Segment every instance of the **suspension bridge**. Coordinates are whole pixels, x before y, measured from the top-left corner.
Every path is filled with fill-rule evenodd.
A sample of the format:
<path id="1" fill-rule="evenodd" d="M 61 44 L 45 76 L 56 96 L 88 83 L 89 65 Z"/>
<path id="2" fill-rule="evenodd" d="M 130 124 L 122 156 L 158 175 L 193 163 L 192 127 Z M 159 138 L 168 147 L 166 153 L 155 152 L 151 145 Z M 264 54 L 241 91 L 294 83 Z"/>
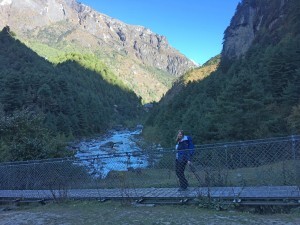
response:
<path id="1" fill-rule="evenodd" d="M 39 160 L 22 162 L 8 162 L 0 164 L 0 201 L 20 203 L 25 202 L 37 202 L 44 203 L 48 201 L 57 201 L 63 199 L 95 199 L 100 201 L 113 200 L 129 200 L 141 204 L 187 204 L 198 203 L 202 201 L 223 204 L 254 205 L 269 205 L 300 206 L 300 136 L 294 136 L 237 142 L 212 144 L 196 146 L 196 152 L 192 162 L 194 170 L 186 169 L 186 176 L 189 181 L 189 188 L 185 191 L 178 191 L 178 183 L 174 169 L 175 150 L 169 149 L 161 149 L 157 151 L 143 151 L 132 154 L 97 155 L 82 159 L 71 158 Z M 138 163 L 132 164 L 131 161 L 139 162 L 140 158 L 147 159 L 147 163 Z M 125 163 L 127 167 L 122 169 L 118 163 Z"/>

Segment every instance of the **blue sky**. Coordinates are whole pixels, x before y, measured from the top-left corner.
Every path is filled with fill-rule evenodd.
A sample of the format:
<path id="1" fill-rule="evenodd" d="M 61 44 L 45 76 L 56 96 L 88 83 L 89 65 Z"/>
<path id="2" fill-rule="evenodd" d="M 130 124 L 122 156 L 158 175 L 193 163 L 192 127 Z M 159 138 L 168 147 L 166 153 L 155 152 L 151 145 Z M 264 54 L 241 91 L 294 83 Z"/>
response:
<path id="1" fill-rule="evenodd" d="M 221 53 L 224 34 L 225 29 L 229 26 L 231 18 L 233 17 L 236 7 L 241 0 L 77 0 L 80 2 L 91 7 L 99 12 L 120 20 L 128 24 L 135 25 L 140 25 L 148 28 L 154 32 L 166 36 L 170 45 L 178 50 L 186 56 L 197 63 L 202 64 L 214 56 Z"/>

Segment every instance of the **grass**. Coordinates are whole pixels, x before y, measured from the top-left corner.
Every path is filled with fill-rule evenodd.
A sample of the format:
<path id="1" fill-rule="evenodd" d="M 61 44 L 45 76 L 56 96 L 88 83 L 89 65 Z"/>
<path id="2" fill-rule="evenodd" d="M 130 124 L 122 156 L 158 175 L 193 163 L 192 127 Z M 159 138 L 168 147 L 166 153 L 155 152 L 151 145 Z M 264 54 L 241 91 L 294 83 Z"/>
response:
<path id="1" fill-rule="evenodd" d="M 88 174 L 84 168 L 76 166 L 69 162 L 64 162 L 51 165 L 46 164 L 37 170 L 36 167 L 28 167 L 20 169 L 17 167 L 9 168 L 6 173 L 1 173 L 3 180 L 2 184 L 4 189 L 25 189 L 62 189 L 60 188 L 71 189 L 100 188 L 145 188 L 154 187 L 158 188 L 171 187 L 178 187 L 178 180 L 175 173 L 174 165 L 170 164 L 165 164 L 150 168 L 140 168 L 129 171 L 110 171 L 108 175 L 103 179 L 94 178 Z M 227 169 L 223 166 L 205 167 L 198 166 L 197 171 L 200 180 L 198 180 L 188 167 L 185 173 L 191 187 L 206 187 L 237 186 L 241 187 L 250 186 L 273 186 L 300 185 L 300 173 L 299 160 L 291 161 L 283 161 L 255 167 L 248 167 L 232 169 Z M 197 161 L 195 164 L 197 168 Z"/>
<path id="2" fill-rule="evenodd" d="M 285 185 L 297 185 L 300 181 L 296 166 L 300 162 L 296 161 L 284 161 L 275 163 L 256 167 L 240 168 L 229 170 L 231 169 L 213 168 L 200 168 L 196 171 L 200 178 L 200 182 L 194 175 L 188 167 L 185 173 L 188 180 L 189 180 L 190 186 L 252 186 Z M 99 180 L 98 187 L 104 188 L 123 187 L 135 187 L 139 188 L 154 187 L 178 187 L 177 178 L 174 169 L 166 168 L 149 168 L 147 169 L 141 169 L 133 171 L 111 171 L 105 179 Z"/>
<path id="3" fill-rule="evenodd" d="M 204 225 L 211 224 L 263 224 L 300 224 L 300 210 L 287 214 L 267 214 L 263 215 L 239 211 L 232 209 L 225 211 L 219 211 L 201 208 L 195 205 L 171 205 L 143 206 L 136 205 L 129 202 L 109 201 L 105 202 L 93 201 L 69 201 L 61 203 L 48 203 L 45 205 L 31 205 L 13 208 L 10 211 L 0 210 L 0 224 L 12 225 L 16 225 L 20 224 L 25 225 L 39 224 L 56 225 L 68 225 L 66 224 L 78 225 L 82 224 L 87 225 L 103 224 L 104 225 L 117 224 L 146 225 L 165 224 L 163 225 L 190 224 Z"/>

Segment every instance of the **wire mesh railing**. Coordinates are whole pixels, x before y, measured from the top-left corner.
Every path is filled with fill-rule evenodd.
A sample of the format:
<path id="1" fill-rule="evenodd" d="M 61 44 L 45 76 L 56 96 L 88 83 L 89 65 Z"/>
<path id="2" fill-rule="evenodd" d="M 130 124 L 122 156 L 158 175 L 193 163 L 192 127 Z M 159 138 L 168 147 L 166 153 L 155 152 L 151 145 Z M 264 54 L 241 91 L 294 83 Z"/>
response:
<path id="1" fill-rule="evenodd" d="M 68 158 L 15 162 L 0 163 L 0 190 L 61 190 L 76 189 L 143 188 L 170 188 L 179 186 L 175 171 L 175 149 L 161 149 L 160 150 L 144 151 L 129 153 L 102 154 L 79 158 Z M 300 186 L 300 136 L 290 136 L 290 137 L 266 139 L 249 141 L 202 145 L 196 146 L 192 162 L 192 167 L 186 166 L 185 175 L 191 187 L 235 187 L 258 186 Z"/>

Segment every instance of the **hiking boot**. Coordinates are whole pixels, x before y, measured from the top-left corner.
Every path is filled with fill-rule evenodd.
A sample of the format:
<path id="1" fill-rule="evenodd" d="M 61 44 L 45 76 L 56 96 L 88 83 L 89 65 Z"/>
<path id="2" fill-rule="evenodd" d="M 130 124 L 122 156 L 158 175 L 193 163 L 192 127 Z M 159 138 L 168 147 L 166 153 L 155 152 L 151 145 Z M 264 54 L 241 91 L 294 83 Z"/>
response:
<path id="1" fill-rule="evenodd" d="M 188 190 L 187 189 L 187 187 L 185 188 L 180 187 L 178 190 L 179 192 L 184 191 Z"/>

